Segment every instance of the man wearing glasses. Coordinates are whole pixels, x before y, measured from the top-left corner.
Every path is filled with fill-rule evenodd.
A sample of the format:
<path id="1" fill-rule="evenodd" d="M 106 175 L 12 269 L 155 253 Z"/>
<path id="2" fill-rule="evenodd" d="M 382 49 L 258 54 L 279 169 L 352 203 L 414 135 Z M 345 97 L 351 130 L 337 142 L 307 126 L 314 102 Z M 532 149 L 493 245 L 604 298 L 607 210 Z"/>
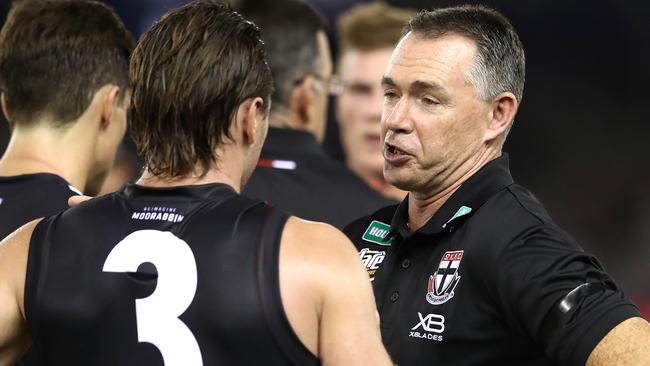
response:
<path id="1" fill-rule="evenodd" d="M 374 191 L 361 179 L 343 165 L 329 158 L 320 145 L 325 134 L 328 94 L 339 92 L 340 86 L 332 76 L 332 62 L 323 20 L 315 10 L 303 2 L 294 0 L 285 0 L 280 7 L 274 2 L 249 1 L 242 5 L 242 14 L 260 26 L 267 49 L 269 61 L 275 82 L 275 90 L 272 101 L 269 132 L 256 170 L 243 193 L 251 197 L 263 199 L 301 218 L 329 223 L 340 228 L 352 220 L 375 210 L 391 202 Z"/>

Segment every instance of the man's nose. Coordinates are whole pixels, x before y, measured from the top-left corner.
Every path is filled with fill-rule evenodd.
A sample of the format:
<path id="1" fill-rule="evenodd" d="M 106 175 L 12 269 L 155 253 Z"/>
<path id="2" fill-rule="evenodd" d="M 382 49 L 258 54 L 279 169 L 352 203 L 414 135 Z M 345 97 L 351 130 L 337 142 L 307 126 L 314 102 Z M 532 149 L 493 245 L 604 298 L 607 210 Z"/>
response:
<path id="1" fill-rule="evenodd" d="M 412 129 L 412 124 L 410 123 L 409 106 L 406 98 L 402 97 L 394 105 L 385 107 L 382 116 L 382 120 L 383 128 L 388 130 L 404 132 L 408 133 Z"/>

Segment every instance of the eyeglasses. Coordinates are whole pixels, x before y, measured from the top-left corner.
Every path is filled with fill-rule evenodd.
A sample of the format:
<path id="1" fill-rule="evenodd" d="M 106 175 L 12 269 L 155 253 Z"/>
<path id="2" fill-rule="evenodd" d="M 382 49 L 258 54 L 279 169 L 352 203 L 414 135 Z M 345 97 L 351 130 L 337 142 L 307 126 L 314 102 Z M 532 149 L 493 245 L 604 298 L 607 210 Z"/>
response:
<path id="1" fill-rule="evenodd" d="M 343 91 L 345 87 L 345 82 L 335 75 L 331 75 L 327 77 L 322 76 L 314 73 L 308 73 L 293 83 L 294 86 L 297 86 L 303 83 L 307 76 L 312 76 L 316 82 L 315 81 L 314 86 L 320 90 L 326 90 L 330 96 L 336 96 L 340 95 Z"/>

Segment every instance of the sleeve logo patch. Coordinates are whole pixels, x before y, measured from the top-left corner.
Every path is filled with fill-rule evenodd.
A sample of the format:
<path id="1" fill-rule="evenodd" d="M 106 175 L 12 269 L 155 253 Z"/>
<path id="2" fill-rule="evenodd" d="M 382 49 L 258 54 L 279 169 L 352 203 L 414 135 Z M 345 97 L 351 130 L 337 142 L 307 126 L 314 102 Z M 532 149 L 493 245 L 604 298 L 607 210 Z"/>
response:
<path id="1" fill-rule="evenodd" d="M 362 237 L 363 240 L 378 244 L 380 245 L 389 246 L 392 244 L 392 238 L 387 238 L 391 230 L 390 225 L 374 220 L 373 220 L 368 227 L 364 233 Z"/>
<path id="2" fill-rule="evenodd" d="M 371 281 L 373 281 L 377 270 L 378 270 L 385 257 L 386 253 L 385 251 L 373 251 L 368 248 L 364 248 L 358 253 L 362 263 L 366 269 L 369 275 Z"/>

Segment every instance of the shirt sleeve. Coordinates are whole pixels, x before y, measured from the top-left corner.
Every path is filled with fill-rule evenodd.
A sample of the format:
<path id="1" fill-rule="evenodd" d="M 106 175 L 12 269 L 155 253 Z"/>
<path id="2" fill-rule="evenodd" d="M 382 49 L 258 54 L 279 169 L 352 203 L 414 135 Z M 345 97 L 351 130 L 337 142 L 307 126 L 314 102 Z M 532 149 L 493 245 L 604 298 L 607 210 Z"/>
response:
<path id="1" fill-rule="evenodd" d="M 528 337 L 544 351 L 546 355 L 558 365 L 583 365 L 597 344 L 611 329 L 628 318 L 640 316 L 639 311 L 625 296 L 595 257 L 584 252 L 569 235 L 554 227 L 545 225 L 529 230 L 509 244 L 499 257 L 497 267 L 498 274 L 497 289 L 499 300 L 502 304 L 508 324 Z"/>

